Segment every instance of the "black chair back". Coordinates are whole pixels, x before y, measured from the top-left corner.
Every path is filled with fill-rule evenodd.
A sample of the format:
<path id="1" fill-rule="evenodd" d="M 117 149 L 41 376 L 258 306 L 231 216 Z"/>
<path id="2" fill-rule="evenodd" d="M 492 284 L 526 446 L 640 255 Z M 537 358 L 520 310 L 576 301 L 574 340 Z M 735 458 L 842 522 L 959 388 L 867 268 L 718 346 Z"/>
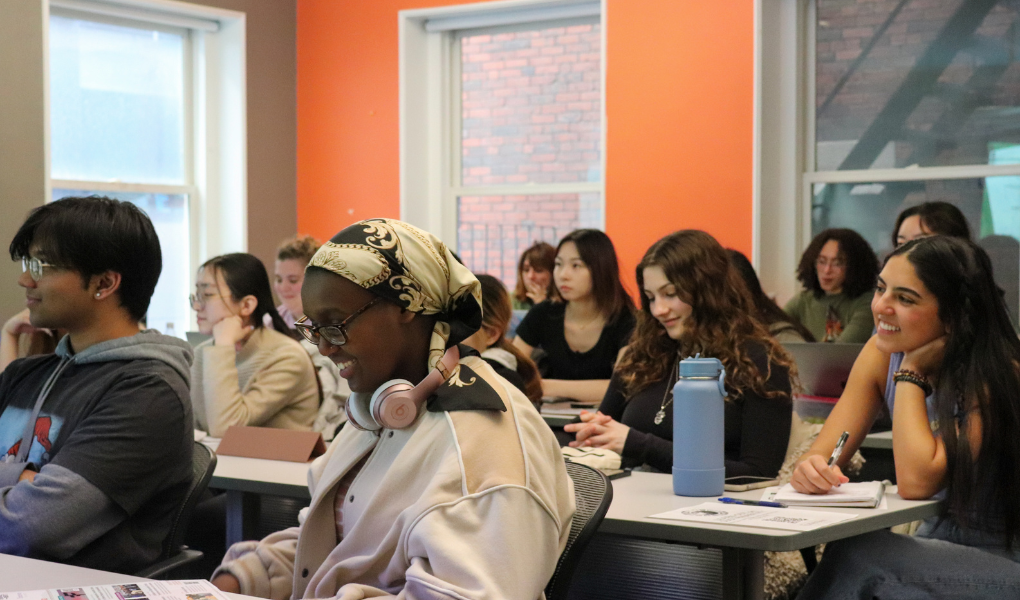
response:
<path id="1" fill-rule="evenodd" d="M 196 506 L 206 490 L 216 467 L 217 459 L 215 453 L 201 442 L 194 442 L 192 468 L 192 481 L 184 500 L 175 515 L 169 532 L 164 542 L 161 558 L 153 565 L 135 574 L 141 577 L 158 578 L 186 564 L 194 562 L 202 557 L 202 553 L 194 550 L 189 550 L 184 543 L 184 537 Z"/>
<path id="2" fill-rule="evenodd" d="M 566 465 L 567 471 L 574 485 L 576 508 L 566 546 L 557 563 L 556 569 L 545 590 L 546 600 L 566 600 L 572 578 L 584 551 L 606 514 L 611 503 L 613 494 L 611 483 L 604 474 L 596 469 L 567 460 Z"/>

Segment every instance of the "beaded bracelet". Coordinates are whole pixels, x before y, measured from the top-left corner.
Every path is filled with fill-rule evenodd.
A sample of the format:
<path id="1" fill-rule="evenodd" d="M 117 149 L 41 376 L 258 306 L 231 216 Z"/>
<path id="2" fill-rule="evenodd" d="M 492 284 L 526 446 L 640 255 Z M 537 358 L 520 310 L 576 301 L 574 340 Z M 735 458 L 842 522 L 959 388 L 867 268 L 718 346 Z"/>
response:
<path id="1" fill-rule="evenodd" d="M 899 370 L 894 372 L 893 379 L 895 383 L 906 382 L 916 385 L 921 388 L 925 395 L 925 397 L 930 396 L 933 392 L 933 387 L 927 378 L 919 373 L 909 370 Z"/>

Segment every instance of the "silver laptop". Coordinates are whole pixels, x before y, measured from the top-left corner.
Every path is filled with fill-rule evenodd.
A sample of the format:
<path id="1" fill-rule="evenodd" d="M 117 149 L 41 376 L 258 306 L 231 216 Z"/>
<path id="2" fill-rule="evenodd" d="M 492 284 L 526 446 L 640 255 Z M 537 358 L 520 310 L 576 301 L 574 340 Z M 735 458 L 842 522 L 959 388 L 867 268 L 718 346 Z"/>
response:
<path id="1" fill-rule="evenodd" d="M 204 334 L 199 332 L 191 331 L 187 331 L 186 334 L 187 341 L 194 347 L 212 338 L 212 335 Z"/>
<path id="2" fill-rule="evenodd" d="M 864 344 L 787 342 L 782 344 L 792 356 L 796 364 L 800 380 L 806 394 L 815 396 L 840 397 L 844 389 L 853 365 Z"/>

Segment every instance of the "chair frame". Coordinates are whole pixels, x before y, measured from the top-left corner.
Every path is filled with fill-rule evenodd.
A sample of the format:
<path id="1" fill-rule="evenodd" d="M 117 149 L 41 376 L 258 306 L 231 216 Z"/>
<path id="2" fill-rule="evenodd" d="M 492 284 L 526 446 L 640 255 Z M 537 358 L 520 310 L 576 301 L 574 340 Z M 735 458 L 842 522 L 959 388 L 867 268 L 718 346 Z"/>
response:
<path id="1" fill-rule="evenodd" d="M 146 568 L 136 572 L 135 576 L 153 579 L 163 578 L 181 567 L 199 560 L 204 556 L 201 551 L 191 549 L 184 545 L 183 540 L 195 508 L 208 486 L 216 467 L 217 457 L 214 451 L 200 442 L 194 442 L 192 466 L 193 478 L 184 500 L 176 513 L 163 547 L 160 560 Z M 201 472 L 196 472 L 200 468 L 196 459 L 208 457 L 209 461 Z"/>
<path id="2" fill-rule="evenodd" d="M 567 473 L 575 483 L 575 500 L 578 512 L 595 503 L 595 508 L 584 522 L 580 522 L 576 512 L 572 522 L 566 546 L 560 556 L 553 574 L 545 589 L 546 600 L 566 600 L 572 580 L 583 553 L 606 515 L 613 498 L 613 489 L 610 480 L 600 471 L 589 466 L 566 460 Z M 584 489 L 576 484 L 581 477 L 591 477 L 596 476 L 596 481 L 602 485 L 602 498 L 591 498 L 584 494 Z"/>

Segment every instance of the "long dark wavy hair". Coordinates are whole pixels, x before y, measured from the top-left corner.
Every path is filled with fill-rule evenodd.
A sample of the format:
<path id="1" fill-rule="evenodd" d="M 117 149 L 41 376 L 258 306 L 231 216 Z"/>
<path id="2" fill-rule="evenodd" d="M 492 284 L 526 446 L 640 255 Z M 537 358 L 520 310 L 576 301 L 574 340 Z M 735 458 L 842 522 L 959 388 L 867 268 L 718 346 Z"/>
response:
<path id="1" fill-rule="evenodd" d="M 746 285 L 731 264 L 727 252 L 710 234 L 697 230 L 682 230 L 664 237 L 650 247 L 637 267 L 637 279 L 640 289 L 644 290 L 644 270 L 652 265 L 662 268 L 668 281 L 675 285 L 679 299 L 693 308 L 680 340 L 671 339 L 662 325 L 651 315 L 649 298 L 643 293 L 635 330 L 617 371 L 626 387 L 628 397 L 669 375 L 680 356 L 692 356 L 699 352 L 704 356 L 718 358 L 726 368 L 728 388 L 733 390 L 727 401 L 736 400 L 746 388 L 766 397 L 790 399 L 784 391 L 766 388 L 773 364 L 789 369 L 792 383 L 796 381 L 795 367 L 792 360 L 758 320 Z M 747 352 L 749 342 L 764 347 L 768 360 L 768 371 L 762 374 Z"/>
<path id="2" fill-rule="evenodd" d="M 769 297 L 765 294 L 754 268 L 744 254 L 734 249 L 727 249 L 732 264 L 743 279 L 748 289 L 759 320 L 775 335 L 788 331 L 794 331 L 807 342 L 816 342 L 815 338 L 808 329 L 787 314 Z M 776 324 L 781 324 L 774 332 L 771 327 Z"/>
<path id="3" fill-rule="evenodd" d="M 475 274 L 481 285 L 483 313 L 482 328 L 503 332 L 497 341 L 490 346 L 510 352 L 515 358 L 517 362 L 517 372 L 525 382 L 525 395 L 537 406 L 541 405 L 542 391 L 541 379 L 537 365 L 506 338 L 506 333 L 512 318 L 512 307 L 509 294 L 501 281 L 495 277 L 485 274 Z"/>
<path id="4" fill-rule="evenodd" d="M 211 258 L 201 265 L 200 269 L 212 269 L 214 278 L 217 272 L 222 275 L 233 299 L 237 301 L 249 295 L 256 297 L 257 305 L 251 316 L 251 325 L 257 328 L 263 327 L 263 319 L 266 314 L 270 315 L 275 330 L 293 338 L 293 335 L 275 308 L 267 272 L 261 261 L 255 256 L 245 253 L 229 253 Z"/>
<path id="5" fill-rule="evenodd" d="M 990 259 L 983 249 L 967 239 L 944 236 L 935 236 L 913 240 L 899 247 L 889 257 L 904 255 L 923 284 L 937 298 L 939 319 L 948 329 L 944 355 L 936 384 L 935 405 L 938 421 L 937 433 L 944 442 L 948 461 L 948 496 L 944 510 L 964 526 L 978 513 L 992 512 L 995 518 L 1001 518 L 1007 545 L 1011 548 L 1020 534 L 1020 375 L 1020 341 L 1013 329 L 1005 302 L 994 281 Z M 981 443 L 979 460 L 975 461 L 967 439 L 957 432 L 958 424 L 965 433 L 968 429 L 966 418 L 961 422 L 958 418 L 972 408 L 979 412 L 981 421 Z"/>
<path id="6" fill-rule="evenodd" d="M 621 282 L 617 257 L 613 243 L 604 232 L 594 229 L 580 229 L 572 232 L 561 240 L 556 248 L 557 253 L 567 242 L 574 243 L 581 259 L 588 268 L 591 275 L 592 294 L 599 309 L 608 322 L 612 322 L 625 311 L 634 312 L 634 303 Z M 554 285 L 555 299 L 562 302 L 562 297 Z"/>
<path id="7" fill-rule="evenodd" d="M 825 244 L 831 240 L 837 240 L 839 247 L 839 253 L 845 261 L 845 279 L 842 290 L 847 297 L 856 297 L 873 289 L 879 272 L 878 260 L 872 248 L 860 234 L 850 229 L 833 228 L 824 230 L 815 237 L 804 252 L 798 267 L 797 274 L 798 279 L 806 289 L 812 291 L 815 297 L 820 298 L 826 294 L 819 284 L 815 262 Z"/>

